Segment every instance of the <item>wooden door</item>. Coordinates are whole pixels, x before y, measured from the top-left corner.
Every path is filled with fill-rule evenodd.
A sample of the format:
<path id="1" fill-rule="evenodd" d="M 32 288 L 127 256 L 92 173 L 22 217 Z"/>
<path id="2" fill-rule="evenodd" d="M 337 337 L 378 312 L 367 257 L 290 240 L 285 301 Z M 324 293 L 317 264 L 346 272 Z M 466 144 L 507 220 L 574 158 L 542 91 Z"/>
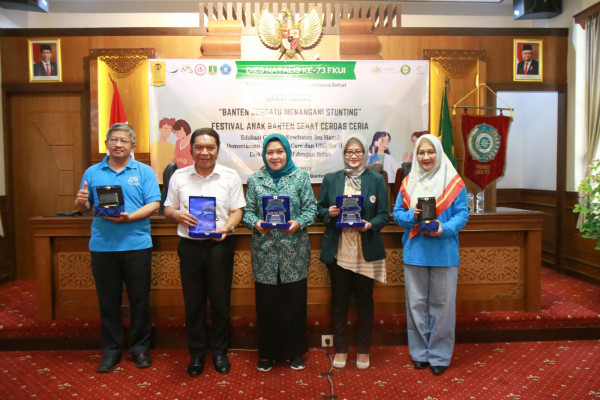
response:
<path id="1" fill-rule="evenodd" d="M 79 94 L 37 95 L 14 95 L 9 98 L 10 122 L 10 158 L 11 190 L 13 194 L 17 279 L 35 279 L 35 267 L 33 261 L 33 242 L 28 219 L 35 216 L 53 215 L 58 211 L 72 211 L 75 194 L 85 167 L 85 153 L 83 143 L 81 106 L 83 97 Z"/>

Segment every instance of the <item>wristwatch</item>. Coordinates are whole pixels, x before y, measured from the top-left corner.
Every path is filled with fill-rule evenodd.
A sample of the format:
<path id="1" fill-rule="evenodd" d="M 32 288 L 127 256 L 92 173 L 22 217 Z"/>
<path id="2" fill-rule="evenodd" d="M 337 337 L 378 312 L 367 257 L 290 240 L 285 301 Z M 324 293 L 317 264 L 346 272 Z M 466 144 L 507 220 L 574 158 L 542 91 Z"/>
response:
<path id="1" fill-rule="evenodd" d="M 229 225 L 231 227 L 231 231 L 230 234 L 233 233 L 234 233 L 235 229 L 235 225 L 231 223 L 226 223 L 225 226 Z"/>

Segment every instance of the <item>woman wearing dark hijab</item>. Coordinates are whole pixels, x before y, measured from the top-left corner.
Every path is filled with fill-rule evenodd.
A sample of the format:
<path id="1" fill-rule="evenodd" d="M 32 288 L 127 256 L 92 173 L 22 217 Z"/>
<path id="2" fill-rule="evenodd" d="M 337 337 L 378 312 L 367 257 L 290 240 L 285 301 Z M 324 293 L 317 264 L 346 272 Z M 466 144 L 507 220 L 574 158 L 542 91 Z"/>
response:
<path id="1" fill-rule="evenodd" d="M 365 139 L 358 136 L 351 136 L 346 141 L 343 148 L 344 160 L 344 169 L 325 176 L 319 192 L 317 208 L 318 216 L 326 225 L 320 257 L 330 271 L 332 298 L 332 321 L 336 354 L 333 365 L 337 368 L 345 367 L 349 348 L 346 336 L 347 317 L 350 298 L 355 297 L 358 317 L 357 334 L 357 368 L 364 369 L 370 367 L 369 354 L 374 313 L 373 291 L 374 281 L 386 282 L 385 250 L 381 233 L 381 229 L 386 226 L 389 218 L 389 210 L 386 184 L 382 176 L 367 169 L 368 157 Z M 363 212 L 362 216 L 365 226 L 361 228 L 337 228 L 336 219 L 340 212 L 336 200 L 336 195 L 363 195 Z"/>
<path id="2" fill-rule="evenodd" d="M 271 134 L 263 141 L 263 155 L 264 167 L 248 178 L 246 205 L 243 220 L 245 224 L 253 230 L 251 242 L 251 253 L 257 314 L 259 359 L 257 367 L 258 371 L 270 371 L 273 361 L 290 360 L 292 369 L 297 370 L 304 369 L 305 365 L 302 355 L 308 350 L 306 337 L 307 321 L 307 280 L 310 261 L 310 244 L 306 227 L 314 223 L 316 216 L 316 203 L 309 177 L 306 171 L 296 167 L 291 158 L 291 150 L 287 138 L 280 134 Z M 262 228 L 265 219 L 262 203 L 262 196 L 289 196 L 290 213 L 289 228 L 285 229 Z"/>

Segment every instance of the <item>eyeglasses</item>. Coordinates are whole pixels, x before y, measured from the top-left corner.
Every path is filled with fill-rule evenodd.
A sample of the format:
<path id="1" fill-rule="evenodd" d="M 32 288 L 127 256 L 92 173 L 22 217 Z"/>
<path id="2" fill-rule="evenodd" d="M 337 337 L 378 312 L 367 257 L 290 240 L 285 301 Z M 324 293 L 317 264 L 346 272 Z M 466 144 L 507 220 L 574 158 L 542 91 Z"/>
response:
<path id="1" fill-rule="evenodd" d="M 116 144 L 120 142 L 124 145 L 131 143 L 131 140 L 126 138 L 120 138 L 112 137 L 107 140 L 112 144 Z"/>
<path id="2" fill-rule="evenodd" d="M 435 156 L 436 154 L 437 153 L 433 150 L 432 150 L 425 152 L 426 151 L 421 151 L 417 153 L 417 157 L 419 158 L 423 158 L 426 156 L 430 157 L 431 158 Z"/>
<path id="3" fill-rule="evenodd" d="M 345 151 L 344 154 L 346 158 L 351 158 L 352 156 L 361 157 L 364 153 L 363 151 L 359 150 L 355 151 Z"/>

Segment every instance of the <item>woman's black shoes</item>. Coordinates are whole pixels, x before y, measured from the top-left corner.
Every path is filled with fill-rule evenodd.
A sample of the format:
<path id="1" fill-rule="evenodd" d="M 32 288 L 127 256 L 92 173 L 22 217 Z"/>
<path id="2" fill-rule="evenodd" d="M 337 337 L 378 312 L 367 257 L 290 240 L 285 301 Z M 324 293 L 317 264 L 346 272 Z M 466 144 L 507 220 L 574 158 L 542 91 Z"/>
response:
<path id="1" fill-rule="evenodd" d="M 445 371 L 448 368 L 445 366 L 431 366 L 430 369 L 433 375 L 442 375 Z"/>
<path id="2" fill-rule="evenodd" d="M 419 370 L 424 369 L 430 366 L 429 362 L 425 361 L 416 361 L 412 360 L 412 361 L 414 365 L 415 369 Z"/>

